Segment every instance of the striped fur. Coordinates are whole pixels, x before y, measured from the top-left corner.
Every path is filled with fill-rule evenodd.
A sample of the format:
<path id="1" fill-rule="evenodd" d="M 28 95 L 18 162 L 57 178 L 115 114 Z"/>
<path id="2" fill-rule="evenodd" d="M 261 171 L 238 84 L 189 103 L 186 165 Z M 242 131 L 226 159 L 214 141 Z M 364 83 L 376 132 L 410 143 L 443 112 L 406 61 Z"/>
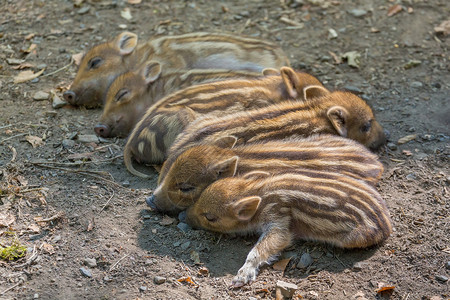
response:
<path id="1" fill-rule="evenodd" d="M 207 187 L 216 180 L 253 171 L 268 171 L 275 174 L 298 169 L 312 169 L 318 171 L 326 170 L 341 173 L 365 181 L 370 184 L 375 185 L 381 177 L 383 170 L 382 164 L 378 161 L 377 156 L 355 141 L 332 135 L 319 135 L 306 138 L 300 138 L 265 142 L 261 142 L 233 147 L 235 140 L 231 137 L 226 137 L 219 139 L 212 144 L 205 144 L 192 147 L 183 152 L 175 161 L 165 176 L 161 174 L 158 185 L 151 199 L 158 210 L 166 212 L 178 212 L 193 204 Z"/>
<path id="2" fill-rule="evenodd" d="M 387 238 L 392 232 L 391 222 L 386 204 L 374 187 L 366 182 L 335 171 L 320 171 L 309 169 L 298 169 L 294 172 L 275 175 L 254 173 L 246 176 L 226 178 L 211 184 L 202 194 L 198 201 L 187 210 L 185 221 L 192 226 L 218 232 L 231 233 L 259 232 L 262 236 L 248 255 L 245 263 L 240 269 L 232 282 L 234 286 L 241 286 L 255 279 L 258 272 L 258 268 L 291 244 L 295 238 L 325 242 L 344 248 L 362 248 L 378 244 Z"/>
<path id="3" fill-rule="evenodd" d="M 250 38 L 218 33 L 206 33 L 202 32 L 173 36 L 166 36 L 151 38 L 148 42 L 138 45 L 138 35 L 128 32 L 123 32 L 113 39 L 105 43 L 96 46 L 89 50 L 81 61 L 77 74 L 71 86 L 71 92 L 75 94 L 70 98 L 65 97 L 72 105 L 95 106 L 101 105 L 107 88 L 118 75 L 134 69 L 150 59 L 157 61 L 164 66 L 163 73 L 170 69 L 216 69 L 245 70 L 260 73 L 265 67 L 276 68 L 289 65 L 289 61 L 281 48 L 271 42 Z"/>
<path id="4" fill-rule="evenodd" d="M 245 71 L 234 71 L 219 69 L 206 69 L 180 70 L 172 71 L 160 76 L 157 80 L 148 80 L 147 78 L 152 75 L 145 74 L 147 65 L 152 65 L 153 60 L 143 65 L 143 68 L 125 73 L 116 78 L 107 91 L 105 105 L 99 123 L 109 129 L 98 133 L 103 137 L 126 137 L 143 116 L 148 108 L 166 95 L 178 90 L 197 84 L 223 80 L 234 78 L 255 78 L 263 75 L 260 73 Z"/>
<path id="5" fill-rule="evenodd" d="M 157 103 L 149 108 L 144 116 L 134 128 L 125 147 L 124 154 L 125 165 L 132 174 L 143 177 L 147 176 L 135 170 L 132 165 L 132 158 L 142 163 L 157 164 L 162 164 L 167 155 L 167 151 L 179 133 L 183 131 L 188 124 L 198 117 L 206 114 L 213 115 L 226 115 L 251 109 L 264 107 L 276 103 L 288 100 L 305 100 L 303 89 L 314 84 L 321 93 L 329 93 L 316 78 L 306 73 L 296 72 L 288 67 L 282 67 L 278 75 L 271 74 L 257 79 L 244 79 L 230 80 L 199 85 L 187 88 L 163 98 Z M 308 94 L 308 97 L 316 97 L 319 92 Z"/>
<path id="6" fill-rule="evenodd" d="M 305 136 L 320 133 L 326 133 L 344 136 L 357 141 L 370 148 L 377 148 L 386 141 L 382 126 L 376 121 L 371 109 L 362 99 L 351 93 L 336 91 L 310 101 L 298 102 L 285 102 L 264 108 L 251 111 L 237 113 L 223 117 L 206 116 L 193 122 L 177 137 L 169 151 L 168 157 L 160 174 L 164 177 L 167 171 L 182 152 L 195 145 L 211 143 L 223 136 L 233 136 L 237 138 L 237 144 L 240 144 L 281 139 L 288 137 Z"/>

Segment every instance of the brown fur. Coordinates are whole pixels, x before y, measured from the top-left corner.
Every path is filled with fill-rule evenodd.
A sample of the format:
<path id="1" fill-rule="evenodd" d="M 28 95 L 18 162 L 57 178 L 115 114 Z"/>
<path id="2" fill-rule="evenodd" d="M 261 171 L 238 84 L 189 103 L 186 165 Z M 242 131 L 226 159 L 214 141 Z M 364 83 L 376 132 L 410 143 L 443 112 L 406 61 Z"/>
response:
<path id="1" fill-rule="evenodd" d="M 382 127 L 376 120 L 370 107 L 360 98 L 353 94 L 347 92 L 335 91 L 309 101 L 299 102 L 285 102 L 264 108 L 251 111 L 237 113 L 223 117 L 207 116 L 193 122 L 177 137 L 169 151 L 168 157 L 161 170 L 161 174 L 163 178 L 173 163 L 182 152 L 195 145 L 211 143 L 223 136 L 236 136 L 238 145 L 252 142 L 282 139 L 287 137 L 304 136 L 321 133 L 335 134 L 355 140 L 370 148 L 377 148 L 384 143 L 386 139 Z M 305 92 L 316 88 L 308 87 Z"/>
<path id="2" fill-rule="evenodd" d="M 232 137 L 221 138 L 212 144 L 200 145 L 188 149 L 177 158 L 165 176 L 161 175 L 159 179 L 159 183 L 151 199 L 159 211 L 175 213 L 185 209 L 196 201 L 205 188 L 215 181 L 220 179 L 253 171 L 268 171 L 275 174 L 289 170 L 302 169 L 312 169 L 318 171 L 326 170 L 340 173 L 366 181 L 370 184 L 375 185 L 381 177 L 384 168 L 375 155 L 359 143 L 342 137 L 330 135 L 320 135 L 307 138 L 301 138 L 250 144 L 233 147 L 236 139 Z"/>
<path id="3" fill-rule="evenodd" d="M 175 36 L 166 36 L 154 38 L 143 44 L 138 45 L 138 35 L 128 32 L 123 32 L 110 41 L 96 46 L 89 50 L 81 61 L 77 74 L 71 86 L 70 92 L 74 93 L 70 99 L 64 96 L 72 105 L 95 106 L 102 105 L 107 88 L 118 75 L 136 68 L 151 59 L 161 64 L 163 73 L 171 69 L 213 69 L 246 70 L 260 73 L 266 67 L 279 68 L 283 66 L 289 66 L 289 62 L 281 48 L 267 41 L 225 34 L 201 32 Z"/>
<path id="4" fill-rule="evenodd" d="M 129 138 L 124 151 L 124 159 L 128 170 L 133 174 L 143 177 L 148 176 L 135 170 L 132 165 L 132 158 L 142 163 L 157 164 L 162 164 L 167 155 L 167 151 L 177 136 L 181 132 L 195 119 L 206 114 L 210 115 L 226 115 L 266 106 L 288 100 L 305 100 L 303 89 L 314 84 L 321 93 L 329 93 L 315 77 L 305 73 L 297 72 L 288 67 L 283 67 L 276 75 L 270 75 L 257 79 L 237 79 L 198 85 L 190 87 L 165 97 L 148 109 L 146 113 L 135 127 Z M 316 97 L 316 94 L 311 93 L 306 97 Z M 265 72 L 273 74 L 273 70 L 266 70 Z"/>
<path id="5" fill-rule="evenodd" d="M 258 268 L 291 244 L 295 238 L 325 242 L 344 248 L 363 248 L 378 244 L 387 238 L 392 231 L 389 213 L 384 201 L 374 187 L 361 180 L 333 171 L 299 170 L 294 172 L 276 175 L 256 173 L 241 177 L 224 178 L 210 185 L 202 194 L 198 201 L 186 211 L 186 222 L 194 227 L 225 233 L 239 233 L 258 232 L 262 236 L 248 255 L 245 263 L 240 269 L 232 282 L 234 286 L 239 287 L 255 279 L 258 272 Z"/>

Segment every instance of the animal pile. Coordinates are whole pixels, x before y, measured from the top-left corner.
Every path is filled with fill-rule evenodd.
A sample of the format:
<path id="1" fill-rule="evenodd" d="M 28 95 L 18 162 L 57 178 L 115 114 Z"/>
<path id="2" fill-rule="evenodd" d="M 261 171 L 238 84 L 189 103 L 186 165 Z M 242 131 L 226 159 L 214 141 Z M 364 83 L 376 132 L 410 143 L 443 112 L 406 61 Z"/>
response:
<path id="1" fill-rule="evenodd" d="M 64 93 L 65 99 L 73 105 L 103 106 L 103 113 L 94 131 L 101 137 L 128 137 L 124 152 L 125 165 L 132 174 L 143 177 L 150 177 L 134 169 L 133 163 L 161 166 L 157 189 L 146 201 L 154 210 L 179 215 L 180 220 L 194 227 L 225 233 L 257 233 L 262 235 L 231 283 L 238 288 L 254 280 L 260 266 L 271 261 L 295 239 L 321 241 L 345 248 L 363 248 L 378 244 L 387 238 L 392 230 L 388 209 L 376 188 L 384 167 L 369 149 L 375 150 L 385 143 L 386 136 L 371 109 L 361 98 L 347 91 L 328 91 L 315 76 L 292 69 L 282 49 L 268 41 L 216 33 L 195 33 L 154 38 L 139 45 L 136 34 L 124 32 L 109 42 L 95 46 L 84 57 L 70 90 Z"/>

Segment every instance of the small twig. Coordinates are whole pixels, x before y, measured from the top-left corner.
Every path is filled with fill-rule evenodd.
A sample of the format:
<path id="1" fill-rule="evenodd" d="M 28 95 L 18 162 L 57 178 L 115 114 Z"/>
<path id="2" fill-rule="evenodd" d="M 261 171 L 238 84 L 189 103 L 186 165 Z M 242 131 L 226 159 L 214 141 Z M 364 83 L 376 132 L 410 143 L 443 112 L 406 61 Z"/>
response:
<path id="1" fill-rule="evenodd" d="M 47 74 L 46 74 L 39 77 L 45 77 L 53 75 L 69 67 L 73 64 L 74 61 L 72 57 L 70 63 L 63 67 L 57 70 Z"/>
<path id="2" fill-rule="evenodd" d="M 115 195 L 114 190 L 112 190 L 112 194 L 110 198 L 108 200 L 103 206 L 100 211 L 99 214 L 103 211 L 112 199 L 114 196 Z"/>
<path id="3" fill-rule="evenodd" d="M 28 258 L 26 262 L 20 265 L 14 266 L 15 269 L 21 268 L 25 266 L 30 265 L 37 257 L 36 245 L 34 245 L 33 251 L 32 255 Z"/>
<path id="4" fill-rule="evenodd" d="M 12 158 L 11 157 L 10 163 L 13 163 L 15 160 L 17 156 L 17 152 L 15 148 L 9 145 L 8 146 L 9 148 L 12 152 L 13 153 Z"/>
<path id="5" fill-rule="evenodd" d="M 341 261 L 337 255 L 335 255 L 335 258 L 342 264 L 344 268 L 347 268 L 347 266 Z"/>
<path id="6" fill-rule="evenodd" d="M 69 163 L 59 162 L 30 162 L 33 164 L 43 164 L 41 165 L 47 164 L 51 165 L 70 166 L 77 166 L 81 165 L 90 164 L 104 163 L 112 161 L 118 158 L 122 158 L 124 156 L 122 155 L 118 155 L 116 156 L 108 159 L 93 161 L 86 161 Z"/>
<path id="7" fill-rule="evenodd" d="M 20 193 L 26 193 L 36 191 L 44 190 L 48 190 L 48 188 L 43 187 L 39 187 L 37 188 L 33 188 L 22 190 L 20 190 Z"/>
<path id="8" fill-rule="evenodd" d="M 51 217 L 44 219 L 38 221 L 41 222 L 48 222 L 52 221 L 56 219 L 58 219 L 64 216 L 64 212 L 58 212 L 58 213 Z"/>
<path id="9" fill-rule="evenodd" d="M 4 294 L 18 286 L 24 282 L 21 278 L 19 281 L 20 282 L 18 282 L 14 285 L 0 293 L 0 295 L 4 295 Z"/>
<path id="10" fill-rule="evenodd" d="M 1 141 L 0 140 L 0 144 L 4 143 L 5 141 L 10 140 L 14 138 L 30 134 L 28 133 L 22 133 L 20 134 L 19 134 L 6 138 Z"/>
<path id="11" fill-rule="evenodd" d="M 13 126 L 12 124 L 8 124 L 10 125 L 0 126 L 0 130 L 1 129 L 7 128 Z"/>
<path id="12" fill-rule="evenodd" d="M 124 259 L 128 256 L 130 255 L 128 254 L 126 254 L 110 267 L 109 271 L 111 271 Z"/>

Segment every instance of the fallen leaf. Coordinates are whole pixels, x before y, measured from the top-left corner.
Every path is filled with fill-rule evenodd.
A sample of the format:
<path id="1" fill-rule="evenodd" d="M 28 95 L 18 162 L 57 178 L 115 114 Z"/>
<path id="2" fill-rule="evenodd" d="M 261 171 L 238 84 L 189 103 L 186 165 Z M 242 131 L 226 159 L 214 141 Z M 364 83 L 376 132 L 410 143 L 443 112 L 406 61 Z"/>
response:
<path id="1" fill-rule="evenodd" d="M 94 217 L 92 217 L 92 218 L 89 222 L 87 228 L 87 230 L 88 232 L 93 230 L 93 229 L 95 225 Z"/>
<path id="2" fill-rule="evenodd" d="M 175 221 L 175 219 L 166 215 L 165 215 L 161 221 L 158 223 L 163 226 L 167 226 L 173 224 Z"/>
<path id="3" fill-rule="evenodd" d="M 40 227 L 36 224 L 32 224 L 26 228 L 34 232 L 35 233 L 39 233 L 40 231 Z"/>
<path id="4" fill-rule="evenodd" d="M 407 156 L 412 156 L 412 152 L 409 150 L 404 150 L 401 152 Z"/>
<path id="5" fill-rule="evenodd" d="M 415 134 L 411 135 L 408 135 L 401 138 L 396 142 L 399 144 L 404 144 L 411 141 L 416 139 L 417 137 L 417 135 Z"/>
<path id="6" fill-rule="evenodd" d="M 376 291 L 378 294 L 388 292 L 392 292 L 395 288 L 395 286 L 384 286 L 380 288 Z"/>
<path id="7" fill-rule="evenodd" d="M 84 1 L 85 0 L 73 0 L 73 4 L 75 7 L 79 7 Z"/>
<path id="8" fill-rule="evenodd" d="M 129 8 L 125 8 L 121 11 L 120 15 L 121 13 L 121 17 L 129 21 L 130 20 L 132 19 L 132 16 Z"/>
<path id="9" fill-rule="evenodd" d="M 0 214 L 0 227 L 8 227 L 15 222 L 15 217 L 13 215 L 9 214 L 2 214 L 4 213 Z"/>
<path id="10" fill-rule="evenodd" d="M 190 257 L 193 262 L 197 265 L 201 264 L 199 256 L 199 253 L 197 251 L 193 250 L 190 253 Z"/>
<path id="11" fill-rule="evenodd" d="M 390 17 L 396 14 L 397 14 L 403 10 L 403 7 L 401 5 L 397 4 L 392 6 L 388 9 L 388 11 L 387 16 Z"/>
<path id="12" fill-rule="evenodd" d="M 26 136 L 25 138 L 32 146 L 34 148 L 44 145 L 42 138 L 35 136 Z"/>
<path id="13" fill-rule="evenodd" d="M 12 69 L 20 70 L 28 68 L 33 68 L 34 66 L 35 65 L 27 62 L 24 63 L 21 63 L 21 64 L 11 68 L 14 68 Z"/>
<path id="14" fill-rule="evenodd" d="M 45 70 L 45 68 L 40 71 L 36 73 L 30 70 L 20 72 L 15 78 L 14 76 L 14 84 L 21 83 L 31 80 L 40 76 Z"/>
<path id="15" fill-rule="evenodd" d="M 14 177 L 20 184 L 23 188 L 24 187 L 28 185 L 28 181 L 24 176 L 20 175 L 19 175 L 15 177 Z"/>
<path id="16" fill-rule="evenodd" d="M 143 1 L 141 0 L 128 0 L 126 1 L 130 4 L 139 4 Z"/>
<path id="17" fill-rule="evenodd" d="M 208 268 L 204 267 L 201 267 L 198 271 L 198 276 L 206 276 L 210 273 L 209 272 Z"/>
<path id="18" fill-rule="evenodd" d="M 290 262 L 291 258 L 288 258 L 280 260 L 274 264 L 273 265 L 273 269 L 279 271 L 284 271 L 289 262 Z"/>
<path id="19" fill-rule="evenodd" d="M 183 277 L 176 280 L 181 283 L 187 283 L 194 286 L 198 286 L 199 285 L 195 283 L 191 277 Z"/>
<path id="20" fill-rule="evenodd" d="M 446 35 L 450 34 L 450 20 L 445 20 L 447 21 L 444 21 L 439 25 L 435 27 L 434 26 L 434 31 L 437 33 L 441 34 Z"/>
<path id="21" fill-rule="evenodd" d="M 328 52 L 333 58 L 335 62 L 335 64 L 340 64 L 342 63 L 342 59 L 333 52 L 332 51 L 328 51 Z"/>
<path id="22" fill-rule="evenodd" d="M 81 53 L 73 54 L 72 56 L 73 62 L 74 60 L 75 65 L 79 66 L 83 57 L 86 54 L 83 52 L 79 52 Z"/>
<path id="23" fill-rule="evenodd" d="M 26 37 L 25 35 L 25 40 L 31 40 L 35 35 L 35 33 L 32 33 L 28 34 Z"/>
<path id="24" fill-rule="evenodd" d="M 259 294 L 263 293 L 266 294 L 270 294 L 270 291 L 266 288 L 265 288 L 255 291 L 255 294 Z"/>
<path id="25" fill-rule="evenodd" d="M 20 50 L 24 53 L 29 53 L 36 49 L 37 45 L 35 44 L 31 44 L 28 48 L 29 49 Z"/>
<path id="26" fill-rule="evenodd" d="M 42 249 L 49 254 L 50 254 L 50 255 L 55 253 L 55 250 L 53 246 L 49 244 L 44 242 L 41 246 L 40 248 Z"/>

